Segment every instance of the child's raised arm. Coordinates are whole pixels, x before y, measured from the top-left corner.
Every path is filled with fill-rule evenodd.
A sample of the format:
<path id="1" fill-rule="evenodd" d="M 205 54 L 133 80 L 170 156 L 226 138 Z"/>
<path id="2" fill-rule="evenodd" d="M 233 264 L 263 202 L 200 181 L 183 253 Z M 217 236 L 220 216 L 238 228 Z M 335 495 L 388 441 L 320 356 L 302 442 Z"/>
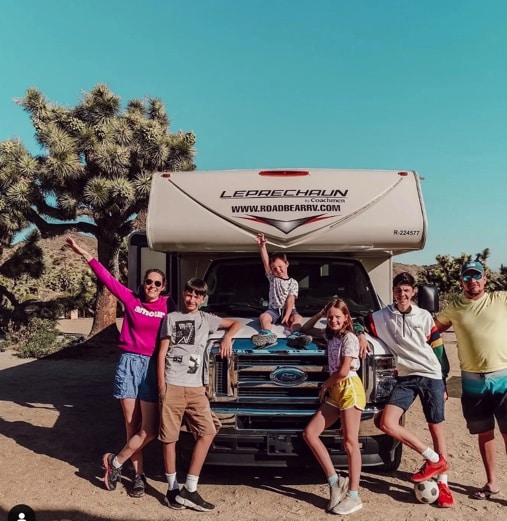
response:
<path id="1" fill-rule="evenodd" d="M 263 233 L 259 233 L 256 237 L 256 240 L 259 246 L 260 255 L 262 260 L 265 272 L 267 274 L 271 272 L 269 257 L 267 250 L 266 243 L 267 242 Z"/>

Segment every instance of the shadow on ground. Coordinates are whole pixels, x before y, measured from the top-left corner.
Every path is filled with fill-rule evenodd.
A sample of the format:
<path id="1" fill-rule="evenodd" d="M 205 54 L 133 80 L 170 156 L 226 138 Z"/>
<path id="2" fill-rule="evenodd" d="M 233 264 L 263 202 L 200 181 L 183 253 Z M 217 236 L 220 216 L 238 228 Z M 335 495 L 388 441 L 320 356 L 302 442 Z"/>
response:
<path id="1" fill-rule="evenodd" d="M 114 369 L 119 355 L 118 349 L 113 345 L 100 345 L 95 341 L 73 346 L 48 357 L 5 369 L 0 372 L 0 401 L 18 404 L 22 408 L 8 415 L 0 414 L 0 433 L 33 452 L 66 462 L 75 467 L 77 475 L 97 486 L 104 486 L 97 476 L 100 471 L 101 456 L 106 451 L 120 450 L 125 441 L 123 416 L 118 401 L 112 397 Z M 154 462 L 158 475 L 162 469 L 161 450 L 157 441 L 146 448 L 147 468 Z M 55 410 L 55 423 L 49 427 L 37 425 L 37 410 L 42 409 Z"/>

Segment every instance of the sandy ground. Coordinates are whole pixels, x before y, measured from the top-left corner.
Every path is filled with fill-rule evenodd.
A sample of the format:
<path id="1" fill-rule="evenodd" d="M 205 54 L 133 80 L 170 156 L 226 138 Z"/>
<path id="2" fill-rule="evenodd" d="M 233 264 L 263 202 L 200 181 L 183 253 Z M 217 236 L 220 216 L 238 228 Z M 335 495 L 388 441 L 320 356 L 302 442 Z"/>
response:
<path id="1" fill-rule="evenodd" d="M 146 450 L 146 467 L 149 483 L 145 498 L 131 499 L 122 485 L 113 492 L 105 490 L 101 478 L 100 458 L 103 452 L 118 450 L 123 445 L 122 418 L 119 406 L 111 396 L 112 376 L 117 354 L 112 350 L 104 350 L 99 357 L 97 352 L 65 359 L 21 360 L 8 351 L 0 354 L 0 520 L 7 519 L 7 513 L 14 505 L 24 503 L 34 509 L 38 521 L 130 520 L 134 521 L 216 519 L 225 521 L 250 520 L 315 520 L 340 518 L 324 512 L 328 492 L 321 471 L 261 469 L 204 468 L 199 487 L 202 496 L 217 505 L 211 513 L 199 513 L 190 510 L 172 511 L 161 503 L 166 490 L 159 442 L 153 442 Z M 347 517 L 359 521 L 373 521 L 387 519 L 418 521 L 443 520 L 486 520 L 507 518 L 507 460 L 503 445 L 497 437 L 500 484 L 503 493 L 486 502 L 470 499 L 469 493 L 486 482 L 475 439 L 467 433 L 459 402 L 460 383 L 454 335 L 446 334 L 445 338 L 452 369 L 449 385 L 450 398 L 446 407 L 449 456 L 452 467 L 448 478 L 457 504 L 451 509 L 440 509 L 433 505 L 423 505 L 416 501 L 409 477 L 421 464 L 421 457 L 406 448 L 399 470 L 389 475 L 364 469 L 361 485 L 362 510 Z M 407 416 L 407 424 L 429 441 L 429 436 L 421 414 L 420 406 L 416 403 Z M 63 331 L 87 334 L 90 321 L 79 319 L 60 323 Z"/>

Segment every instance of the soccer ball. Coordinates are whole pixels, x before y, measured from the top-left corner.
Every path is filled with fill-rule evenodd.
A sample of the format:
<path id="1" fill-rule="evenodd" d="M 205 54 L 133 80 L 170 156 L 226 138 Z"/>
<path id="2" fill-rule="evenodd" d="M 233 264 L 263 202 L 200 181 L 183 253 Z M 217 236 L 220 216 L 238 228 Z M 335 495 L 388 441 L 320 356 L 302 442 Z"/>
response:
<path id="1" fill-rule="evenodd" d="M 416 497 L 419 502 L 429 504 L 434 503 L 438 499 L 439 493 L 438 483 L 434 480 L 428 480 L 418 483 L 416 483 L 414 487 L 414 492 Z"/>

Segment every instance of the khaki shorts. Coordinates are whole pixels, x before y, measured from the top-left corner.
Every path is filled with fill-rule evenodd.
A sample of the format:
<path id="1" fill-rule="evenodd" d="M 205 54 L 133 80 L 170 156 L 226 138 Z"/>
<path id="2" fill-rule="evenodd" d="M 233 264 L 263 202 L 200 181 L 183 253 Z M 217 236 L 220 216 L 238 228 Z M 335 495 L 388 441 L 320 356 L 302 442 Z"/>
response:
<path id="1" fill-rule="evenodd" d="M 360 410 L 364 410 L 366 404 L 366 400 L 364 388 L 359 376 L 355 375 L 347 378 L 333 386 L 329 391 L 326 403 L 339 409 L 343 410 L 355 407 Z"/>
<path id="2" fill-rule="evenodd" d="M 217 431 L 208 399 L 205 393 L 205 387 L 185 387 L 166 384 L 165 392 L 160 395 L 160 424 L 159 439 L 164 443 L 170 443 L 175 442 L 179 439 L 179 435 L 183 420 L 196 439 L 206 435 L 215 435 Z"/>

